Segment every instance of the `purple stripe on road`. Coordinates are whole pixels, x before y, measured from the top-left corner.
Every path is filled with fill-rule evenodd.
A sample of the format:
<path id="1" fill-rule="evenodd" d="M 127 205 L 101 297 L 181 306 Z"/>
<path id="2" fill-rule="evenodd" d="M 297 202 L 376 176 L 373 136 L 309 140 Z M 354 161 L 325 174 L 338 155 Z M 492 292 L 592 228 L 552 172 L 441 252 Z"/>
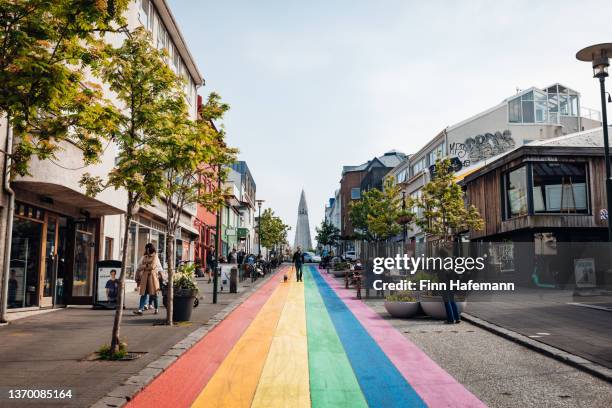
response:
<path id="1" fill-rule="evenodd" d="M 324 272 L 320 274 L 348 307 L 404 377 L 416 391 L 429 407 L 456 407 L 466 408 L 485 407 L 487 406 L 438 365 L 419 348 L 405 337 L 401 333 L 363 302 L 355 298 L 353 289 L 345 289 L 342 284 Z"/>

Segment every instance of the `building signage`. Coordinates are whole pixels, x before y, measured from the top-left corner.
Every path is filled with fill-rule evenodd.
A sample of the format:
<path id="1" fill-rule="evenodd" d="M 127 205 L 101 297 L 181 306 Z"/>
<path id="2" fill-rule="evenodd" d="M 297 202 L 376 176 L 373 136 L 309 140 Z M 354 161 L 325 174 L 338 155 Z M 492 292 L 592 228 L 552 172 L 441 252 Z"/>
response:
<path id="1" fill-rule="evenodd" d="M 497 131 L 493 133 L 486 133 L 467 138 L 463 143 L 459 142 L 450 143 L 449 148 L 450 155 L 459 159 L 464 167 L 468 167 L 475 163 L 489 158 L 505 152 L 514 148 L 516 144 L 509 129 L 502 131 Z"/>

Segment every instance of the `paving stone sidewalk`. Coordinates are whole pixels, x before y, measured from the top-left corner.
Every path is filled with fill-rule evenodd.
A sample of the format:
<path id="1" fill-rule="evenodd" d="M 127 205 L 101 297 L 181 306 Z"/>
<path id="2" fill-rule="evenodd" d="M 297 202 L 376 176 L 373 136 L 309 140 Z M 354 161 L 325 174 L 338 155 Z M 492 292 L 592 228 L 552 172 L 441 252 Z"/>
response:
<path id="1" fill-rule="evenodd" d="M 153 365 L 170 364 L 173 359 L 168 357 L 160 358 L 178 343 L 187 347 L 194 342 L 198 330 L 202 330 L 215 323 L 218 317 L 270 278 L 269 276 L 252 284 L 248 279 L 240 283 L 238 293 L 219 292 L 218 304 L 212 305 L 212 285 L 204 279 L 197 279 L 204 298 L 194 312 L 190 324 L 180 324 L 171 328 L 156 324 L 164 320 L 165 308 L 160 309 L 159 316 L 146 311 L 144 316 L 136 316 L 131 313 L 137 306 L 138 295 L 134 293 L 127 293 L 126 308 L 120 336 L 127 341 L 129 351 L 145 353 L 134 361 L 120 362 L 91 361 L 91 356 L 102 344 L 109 344 L 114 311 L 108 310 L 95 310 L 83 307 L 70 307 L 59 311 L 17 320 L 7 326 L 0 327 L 0 407 L 86 407 L 94 404 L 109 393 L 120 391 L 128 379 L 132 380 L 137 375 L 146 375 L 146 369 L 151 369 L 150 375 L 156 374 Z M 73 398 L 61 400 L 8 400 L 8 389 L 46 389 L 71 390 Z"/>

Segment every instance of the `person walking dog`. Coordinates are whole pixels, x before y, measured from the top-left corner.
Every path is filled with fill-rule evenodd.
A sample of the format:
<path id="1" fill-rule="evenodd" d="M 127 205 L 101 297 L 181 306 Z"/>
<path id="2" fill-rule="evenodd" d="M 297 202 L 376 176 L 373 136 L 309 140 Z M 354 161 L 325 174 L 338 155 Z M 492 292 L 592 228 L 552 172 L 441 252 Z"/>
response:
<path id="1" fill-rule="evenodd" d="M 302 282 L 302 267 L 304 263 L 304 255 L 300 246 L 298 246 L 296 251 L 293 255 L 293 262 L 295 267 L 296 273 L 296 277 L 298 282 Z"/>
<path id="2" fill-rule="evenodd" d="M 145 254 L 141 259 L 135 274 L 135 279 L 138 285 L 138 289 L 140 296 L 139 309 L 133 313 L 141 316 L 146 305 L 147 305 L 149 296 L 155 296 L 154 305 L 156 314 L 158 313 L 159 305 L 159 301 L 156 295 L 160 289 L 159 276 L 162 272 L 162 268 L 161 263 L 157 255 L 155 247 L 152 243 L 145 244 Z"/>

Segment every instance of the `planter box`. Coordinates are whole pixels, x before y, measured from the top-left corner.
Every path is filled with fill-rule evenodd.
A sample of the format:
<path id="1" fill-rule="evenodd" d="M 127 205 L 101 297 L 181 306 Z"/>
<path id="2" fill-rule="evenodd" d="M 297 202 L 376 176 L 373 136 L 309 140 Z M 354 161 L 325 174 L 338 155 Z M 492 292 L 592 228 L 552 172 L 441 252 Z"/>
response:
<path id="1" fill-rule="evenodd" d="M 418 313 L 419 307 L 419 302 L 417 301 L 412 302 L 392 301 L 385 301 L 384 306 L 388 313 L 392 316 L 398 318 L 407 318 L 412 317 Z"/>
<path id="2" fill-rule="evenodd" d="M 443 301 L 441 296 L 422 296 L 420 304 L 424 312 L 429 316 L 435 319 L 446 319 L 446 312 Z M 460 315 L 465 309 L 467 305 L 467 301 L 463 300 L 456 300 L 457 308 Z"/>
<path id="3" fill-rule="evenodd" d="M 332 272 L 334 276 L 334 277 L 339 278 L 344 278 L 347 272 L 347 270 L 343 270 L 339 271 L 334 270 Z"/>

